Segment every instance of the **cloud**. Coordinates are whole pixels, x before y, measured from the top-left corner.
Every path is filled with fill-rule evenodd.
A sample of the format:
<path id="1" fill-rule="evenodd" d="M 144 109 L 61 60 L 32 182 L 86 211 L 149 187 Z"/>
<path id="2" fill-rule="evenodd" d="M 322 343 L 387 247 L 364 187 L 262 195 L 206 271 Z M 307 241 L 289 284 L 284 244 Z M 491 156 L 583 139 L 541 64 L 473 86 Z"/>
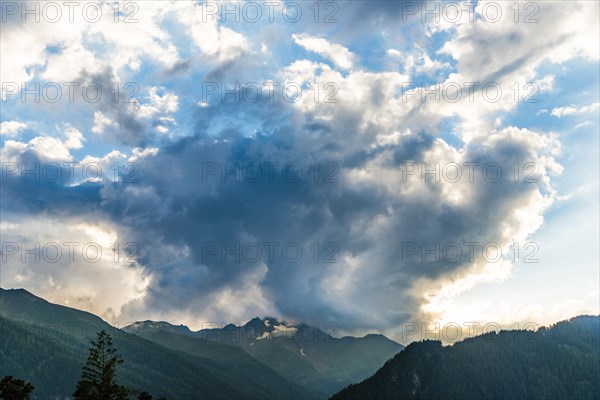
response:
<path id="1" fill-rule="evenodd" d="M 81 216 L 69 218 L 46 218 L 38 215 L 33 218 L 25 215 L 12 215 L 9 221 L 3 221 L 2 226 L 3 261 L 1 275 L 2 283 L 7 287 L 26 286 L 49 301 L 90 311 L 112 322 L 116 322 L 122 306 L 142 297 L 151 279 L 129 256 L 128 249 L 123 249 L 124 242 L 110 227 Z M 115 247 L 119 242 L 121 247 Z"/>
<path id="2" fill-rule="evenodd" d="M 81 132 L 68 126 L 65 131 L 66 140 L 62 140 L 54 137 L 44 135 L 35 137 L 27 143 L 14 141 L 7 141 L 0 154 L 6 157 L 7 161 L 18 159 L 22 153 L 30 151 L 44 161 L 72 161 L 73 157 L 70 152 L 71 149 L 80 149 L 84 140 Z"/>
<path id="3" fill-rule="evenodd" d="M 94 125 L 92 129 L 92 133 L 99 134 L 103 133 L 106 126 L 115 126 L 114 122 L 107 118 L 103 113 L 99 111 L 95 111 L 94 114 Z"/>
<path id="4" fill-rule="evenodd" d="M 576 125 L 575 128 L 576 129 L 578 129 L 584 127 L 591 126 L 594 124 L 591 121 L 587 120 L 581 123 Z"/>
<path id="5" fill-rule="evenodd" d="M 402 60 L 404 71 L 408 73 L 420 75 L 421 74 L 429 76 L 434 76 L 435 73 L 443 69 L 449 69 L 450 67 L 449 63 L 432 60 L 428 53 L 422 48 L 416 45 L 414 51 L 404 54 L 395 49 L 388 49 L 387 54 L 395 58 Z"/>
<path id="6" fill-rule="evenodd" d="M 537 71 L 543 63 L 560 64 L 574 58 L 597 60 L 597 49 L 585 42 L 596 28 L 596 3 L 540 4 L 540 23 L 516 27 L 509 17 L 493 25 L 484 21 L 434 28 L 444 43 L 413 43 L 407 38 L 432 28 L 411 16 L 399 30 L 398 19 L 404 16 L 400 2 L 340 3 L 340 15 L 360 19 L 357 33 L 350 33 L 342 24 L 334 36 L 318 26 L 309 36 L 307 26 L 224 26 L 214 17 L 202 22 L 198 7 L 185 2 L 156 2 L 140 8 L 143 23 L 105 32 L 107 20 L 94 27 L 74 25 L 72 31 L 17 25 L 1 40 L 12 60 L 22 57 L 23 66 L 9 62 L 5 73 L 13 79 L 72 79 L 95 82 L 108 94 L 116 83 L 137 82 L 132 102 L 115 101 L 110 95 L 93 104 L 78 96 L 69 105 L 32 105 L 41 120 L 35 127 L 33 139 L 6 140 L 5 133 L 19 131 L 17 118 L 3 123 L 2 161 L 27 164 L 60 162 L 61 179 L 23 180 L 19 173 L 6 175 L 0 205 L 14 229 L 2 224 L 2 233 L 28 232 L 21 239 L 29 244 L 62 236 L 55 226 L 65 227 L 65 239 L 99 241 L 105 249 L 112 240 L 135 243 L 139 250 L 129 265 L 105 259 L 86 270 L 86 263 L 35 266 L 17 263 L 2 271 L 2 281 L 32 289 L 37 293 L 125 322 L 152 317 L 199 327 L 206 321 L 243 321 L 254 315 L 275 315 L 292 320 L 334 322 L 344 330 L 396 329 L 407 320 L 445 314 L 450 301 L 479 284 L 505 280 L 513 270 L 509 259 L 490 262 L 479 249 L 471 259 L 464 243 L 494 243 L 505 249 L 515 240 L 524 240 L 543 226 L 545 212 L 556 200 L 553 178 L 563 171 L 558 159 L 562 147 L 555 132 L 498 121 L 518 108 L 510 88 L 513 83 L 535 82 L 548 93 L 560 79 Z M 304 89 L 326 81 L 335 90 L 319 87 L 337 101 L 329 103 L 309 92 L 296 101 L 203 101 L 194 83 L 199 81 L 240 82 L 295 82 Z M 421 101 L 421 92 L 434 88 L 428 84 L 403 97 L 403 85 L 421 76 L 440 78 L 441 82 L 497 81 L 505 91 L 499 102 L 470 102 L 467 95 L 457 102 Z M 453 261 L 423 258 L 420 251 L 406 258 L 406 244 L 430 250 L 449 244 L 458 242 L 463 252 Z M 514 166 L 534 165 L 533 181 L 515 183 Z M 455 182 L 440 176 L 446 165 L 461 165 L 462 179 Z M 365 56 L 380 51 L 382 58 L 400 60 L 388 68 Z M 325 58 L 320 63 L 304 58 L 294 44 Z M 83 166 L 95 164 L 104 172 L 98 177 L 84 176 Z M 499 179 L 489 180 L 484 166 L 501 167 Z M 32 44 L 30 54 L 22 55 L 17 40 Z M 296 260 L 288 253 L 299 248 L 303 254 Z M 290 180 L 289 171 L 301 171 L 301 176 Z M 70 162 L 79 162 L 68 180 Z M 422 169 L 407 175 L 407 167 Z"/>
<path id="7" fill-rule="evenodd" d="M 23 130 L 27 128 L 27 124 L 19 121 L 3 121 L 0 125 L 0 135 L 15 136 L 19 134 Z"/>
<path id="8" fill-rule="evenodd" d="M 473 23 L 465 23 L 448 29 L 456 29 L 456 34 L 442 46 L 441 52 L 451 55 L 458 63 L 458 71 L 467 78 L 477 81 L 500 81 L 507 78 L 513 80 L 523 74 L 529 75 L 542 60 L 560 63 L 579 56 L 594 60 L 599 59 L 598 39 L 592 39 L 590 32 L 599 32 L 593 14 L 598 11 L 598 4 L 594 3 L 581 2 L 574 4 L 561 4 L 541 3 L 536 13 L 537 23 L 515 23 L 509 4 L 483 1 L 477 4 L 475 12 L 480 15 L 487 6 L 500 7 L 502 15 L 509 16 L 494 23 L 487 22 L 482 17 Z"/>
<path id="9" fill-rule="evenodd" d="M 68 126 L 65 130 L 64 134 L 67 140 L 64 143 L 65 147 L 69 149 L 80 149 L 83 147 L 83 143 L 85 139 L 82 133 L 78 130 L 72 127 Z"/>
<path id="10" fill-rule="evenodd" d="M 576 107 L 577 106 L 557 107 L 553 108 L 551 115 L 559 118 L 571 115 L 589 113 L 594 112 L 600 109 L 600 103 L 597 102 L 586 106 Z"/>
<path id="11" fill-rule="evenodd" d="M 101 95 L 97 101 L 91 102 L 84 97 L 84 92 L 75 92 L 72 103 L 76 104 L 83 109 L 93 110 L 91 133 L 101 135 L 106 140 L 112 143 L 134 147 L 145 146 L 152 142 L 158 134 L 168 133 L 169 128 L 177 124 L 173 114 L 179 109 L 178 96 L 159 87 L 151 87 L 142 89 L 136 82 L 117 83 L 122 86 L 121 91 L 115 91 L 115 82 L 119 82 L 114 70 L 107 69 L 97 74 L 83 74 L 78 78 L 78 82 L 93 82 Z"/>
<path id="12" fill-rule="evenodd" d="M 182 7 L 178 12 L 180 21 L 184 24 L 190 37 L 203 54 L 209 60 L 213 60 L 219 63 L 225 63 L 233 61 L 242 57 L 249 51 L 250 45 L 248 41 L 242 34 L 220 24 L 218 15 L 205 13 L 202 4 L 192 5 L 192 9 Z"/>
<path id="13" fill-rule="evenodd" d="M 312 51 L 330 60 L 338 67 L 344 70 L 347 70 L 353 67 L 355 56 L 346 48 L 338 44 L 332 44 L 322 38 L 311 36 L 307 34 L 293 34 L 292 37 L 296 44 L 303 47 L 308 51 Z"/>
<path id="14" fill-rule="evenodd" d="M 17 192 L 18 181 L 8 181 L 12 199 L 26 209 L 33 205 L 25 199 L 43 196 L 48 199 L 42 208 L 51 216 L 70 212 L 77 203 L 84 202 L 86 211 L 123 237 L 140 245 L 139 265 L 152 280 L 143 297 L 122 306 L 121 315 L 130 320 L 149 315 L 175 315 L 193 325 L 212 320 L 239 320 L 250 313 L 277 314 L 299 321 L 321 319 L 337 322 L 343 328 L 391 327 L 422 311 L 422 293 L 440 292 L 450 282 L 476 275 L 495 276 L 506 268 L 498 263 L 487 264 L 479 255 L 470 263 L 465 253 L 456 263 L 403 260 L 403 243 L 419 243 L 434 249 L 437 243 L 496 242 L 504 246 L 513 238 L 525 237 L 540 227 L 543 211 L 553 201 L 549 181 L 556 143 L 541 133 L 513 128 L 486 132 L 485 139 L 457 149 L 429 133 L 408 128 L 398 135 L 381 136 L 402 121 L 403 114 L 390 119 L 387 107 L 394 107 L 394 87 L 378 92 L 379 85 L 402 77 L 354 72 L 347 77 L 355 94 L 336 106 L 309 110 L 301 104 L 273 104 L 268 109 L 262 104 L 236 104 L 236 118 L 244 111 L 249 124 L 262 123 L 262 131 L 251 137 L 231 128 L 209 133 L 202 127 L 207 119 L 220 120 L 230 115 L 230 107 L 205 107 L 197 110 L 197 130 L 192 137 L 172 138 L 152 153 L 135 152 L 138 183 L 129 184 L 108 179 L 68 188 L 53 184 L 54 199 L 43 195 L 49 188 L 32 186 Z M 403 163 L 463 163 L 469 161 L 507 166 L 534 161 L 539 167 L 539 185 L 515 185 L 510 174 L 504 174 L 498 182 L 422 183 L 419 176 L 403 181 Z M 248 163 L 286 166 L 292 163 L 305 172 L 297 182 L 289 182 L 278 168 L 272 181 L 237 179 L 235 169 Z M 308 172 L 313 162 L 334 167 L 336 182 L 325 183 Z M 281 252 L 289 243 L 299 247 L 305 256 L 295 262 Z M 263 255 L 256 261 L 240 252 L 254 250 L 257 243 Z M 223 183 L 222 172 L 206 176 L 206 165 L 225 170 L 227 180 Z M 277 243 L 273 259 L 268 259 L 265 243 Z M 264 116 L 287 114 L 294 124 Z M 337 262 L 325 263 L 323 257 L 332 253 Z M 314 260 L 315 245 L 319 249 L 318 262 Z M 108 170 L 111 163 L 108 159 L 101 164 Z M 81 163 L 101 161 L 89 157 Z"/>
<path id="15" fill-rule="evenodd" d="M 571 318 L 577 315 L 597 315 L 600 311 L 598 306 L 599 294 L 597 290 L 586 293 L 582 293 L 578 298 L 566 299 L 551 305 L 537 302 L 522 303 L 518 297 L 502 304 L 492 303 L 484 299 L 476 304 L 457 304 L 451 300 L 442 305 L 443 312 L 439 314 L 443 317 L 436 321 L 443 327 L 447 324 L 454 323 L 462 324 L 462 321 L 473 321 L 480 325 L 476 328 L 479 333 L 486 324 L 495 324 L 503 329 L 515 329 L 515 325 L 522 329 L 535 329 L 543 325 L 547 325 Z"/>
<path id="16" fill-rule="evenodd" d="M 131 69 L 137 69 L 143 59 L 151 59 L 167 67 L 172 66 L 179 61 L 179 56 L 168 35 L 160 25 L 166 16 L 181 8 L 176 2 L 167 1 L 143 5 L 138 8 L 131 23 L 115 23 L 115 13 L 110 2 L 93 3 L 99 8 L 100 19 L 93 23 L 86 21 L 80 5 L 75 5 L 72 22 L 69 18 L 70 13 L 68 7 L 61 7 L 62 16 L 59 21 L 52 21 L 39 15 L 37 22 L 33 15 L 22 24 L 20 12 L 10 15 L 3 15 L 3 37 L 0 45 L 3 56 L 1 82 L 9 82 L 26 83 L 37 77 L 50 82 L 72 82 L 85 71 L 90 74 L 98 73 L 108 67 L 118 71 L 126 66 Z M 32 1 L 19 3 L 19 7 L 39 8 L 39 4 Z"/>

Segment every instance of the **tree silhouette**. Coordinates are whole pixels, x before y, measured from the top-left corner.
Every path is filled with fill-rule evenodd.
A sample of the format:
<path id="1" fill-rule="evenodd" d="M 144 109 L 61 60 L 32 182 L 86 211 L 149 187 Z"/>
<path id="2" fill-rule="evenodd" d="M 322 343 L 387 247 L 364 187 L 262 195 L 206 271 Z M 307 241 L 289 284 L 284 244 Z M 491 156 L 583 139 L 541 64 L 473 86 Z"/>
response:
<path id="1" fill-rule="evenodd" d="M 33 391 L 34 387 L 33 385 L 20 379 L 16 379 L 11 376 L 5 376 L 0 382 L 0 399 L 9 400 L 28 400 L 31 392 Z"/>
<path id="2" fill-rule="evenodd" d="M 97 339 L 91 342 L 92 346 L 89 350 L 89 355 L 82 371 L 82 377 L 77 384 L 76 390 L 73 395 L 76 400 L 126 400 L 130 391 L 126 387 L 118 385 L 115 380 L 117 366 L 123 363 L 123 360 L 116 354 L 117 350 L 113 347 L 111 336 L 103 330 L 97 333 Z"/>
<path id="3" fill-rule="evenodd" d="M 152 400 L 152 396 L 146 391 L 143 391 L 139 393 L 137 399 L 140 400 Z"/>

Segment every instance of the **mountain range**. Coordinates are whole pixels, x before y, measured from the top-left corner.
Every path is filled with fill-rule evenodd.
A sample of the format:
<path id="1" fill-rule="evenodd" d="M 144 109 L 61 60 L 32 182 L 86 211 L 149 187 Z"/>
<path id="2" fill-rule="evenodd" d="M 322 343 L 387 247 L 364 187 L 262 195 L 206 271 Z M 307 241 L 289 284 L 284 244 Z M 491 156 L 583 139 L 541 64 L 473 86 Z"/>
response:
<path id="1" fill-rule="evenodd" d="M 387 361 L 377 373 L 360 383 L 351 385 L 334 396 L 331 400 L 418 399 L 515 399 L 574 399 L 600 399 L 600 316 L 580 316 L 536 331 L 516 330 L 493 332 L 467 339 L 450 346 L 444 346 L 438 341 L 424 341 L 411 343 L 391 360 Z"/>
<path id="2" fill-rule="evenodd" d="M 118 382 L 130 388 L 149 391 L 153 396 L 174 399 L 324 399 L 349 384 L 365 378 L 374 373 L 382 363 L 401 350 L 402 346 L 380 335 L 368 335 L 363 338 L 334 338 L 320 330 L 304 324 L 288 327 L 287 336 L 281 336 L 282 324 L 274 319 L 254 319 L 242 327 L 229 326 L 219 329 L 192 332 L 187 327 L 148 321 L 132 324 L 121 331 L 91 313 L 51 303 L 22 289 L 0 290 L 0 360 L 0 376 L 11 375 L 32 383 L 35 387 L 32 399 L 61 399 L 72 395 L 88 353 L 90 342 L 99 330 L 106 330 L 113 338 L 116 348 L 125 361 L 118 371 Z M 237 340 L 230 332 L 246 332 L 256 329 L 256 340 Z"/>
<path id="3" fill-rule="evenodd" d="M 194 332 L 185 326 L 177 326 L 162 322 L 144 321 L 128 325 L 122 329 L 168 348 L 199 356 L 215 353 L 214 346 L 230 348 L 227 353 L 230 358 L 236 349 L 272 368 L 289 381 L 297 383 L 308 389 L 314 390 L 320 395 L 326 397 L 330 396 L 351 383 L 359 381 L 373 374 L 384 362 L 403 349 L 403 346 L 381 335 L 367 335 L 361 338 L 349 337 L 336 338 L 316 327 L 303 324 L 292 324 L 280 321 L 274 318 L 255 318 L 242 326 L 230 324 L 220 328 L 205 329 Z M 219 349 L 219 357 L 223 351 Z"/>
<path id="4" fill-rule="evenodd" d="M 316 327 L 301 323 L 291 323 L 272 318 L 255 318 L 243 325 L 232 324 L 193 331 L 184 325 L 175 325 L 162 321 L 140 321 L 119 329 L 90 313 L 48 302 L 22 289 L 0 290 L 0 377 L 10 375 L 31 383 L 35 386 L 31 399 L 58 399 L 71 398 L 88 353 L 90 342 L 99 330 L 105 330 L 112 336 L 115 346 L 125 362 L 117 371 L 118 383 L 133 389 L 148 391 L 152 396 L 170 399 L 324 399 L 329 397 L 333 400 L 420 399 L 599 399 L 600 395 L 600 316 L 581 316 L 533 331 L 519 330 L 492 332 L 445 346 L 439 341 L 426 340 L 409 344 L 406 348 L 382 335 L 337 338 Z"/>

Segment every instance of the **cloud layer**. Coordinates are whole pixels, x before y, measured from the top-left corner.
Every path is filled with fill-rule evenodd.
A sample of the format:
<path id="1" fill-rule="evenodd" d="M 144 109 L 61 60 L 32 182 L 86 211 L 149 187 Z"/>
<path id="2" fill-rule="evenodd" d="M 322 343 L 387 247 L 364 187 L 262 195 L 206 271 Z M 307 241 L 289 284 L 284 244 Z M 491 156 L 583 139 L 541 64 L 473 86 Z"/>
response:
<path id="1" fill-rule="evenodd" d="M 82 255 L 57 262 L 21 256 L 22 249 L 2 248 L 7 258 L 2 270 L 2 286 L 23 286 L 52 299 L 90 310 L 118 322 L 157 318 L 199 326 L 204 321 L 244 321 L 255 315 L 279 315 L 290 320 L 333 321 L 344 331 L 390 330 L 411 319 L 440 317 L 444 302 L 479 284 L 506 279 L 513 269 L 512 243 L 523 242 L 543 225 L 544 213 L 557 198 L 552 179 L 561 173 L 559 135 L 551 129 L 506 123 L 502 120 L 521 106 L 528 82 L 549 82 L 542 68 L 574 59 L 598 60 L 597 26 L 597 3 L 539 3 L 538 24 L 516 23 L 506 4 L 504 17 L 494 24 L 482 18 L 456 23 L 425 21 L 412 9 L 391 8 L 388 2 L 339 4 L 338 24 L 316 26 L 312 16 L 291 24 L 281 17 L 256 23 L 224 21 L 199 3 L 139 2 L 138 24 L 116 24 L 105 3 L 104 16 L 98 23 L 20 23 L 15 15 L 2 24 L 2 81 L 30 85 L 36 82 L 94 82 L 104 95 L 98 102 L 86 101 L 84 93 L 76 89 L 73 101 L 21 101 L 22 92 L 2 91 L 8 107 L 2 122 L 2 241 L 35 248 L 35 243 L 100 243 L 104 256 L 94 263 Z M 451 90 L 475 82 L 481 87 L 491 82 L 504 90 L 496 102 L 465 95 L 455 102 Z M 557 117 L 599 110 L 593 106 L 553 108 Z M 115 243 L 130 246 L 115 259 Z M 404 40 L 411 35 L 422 38 L 416 46 Z M 485 8 L 485 2 L 472 11 L 479 16 Z M 361 35 L 344 28 L 352 22 Z M 517 97 L 511 87 L 514 83 L 522 89 Z M 290 94 L 290 89 L 301 90 L 299 99 Z M 489 254 L 502 248 L 502 258 Z"/>

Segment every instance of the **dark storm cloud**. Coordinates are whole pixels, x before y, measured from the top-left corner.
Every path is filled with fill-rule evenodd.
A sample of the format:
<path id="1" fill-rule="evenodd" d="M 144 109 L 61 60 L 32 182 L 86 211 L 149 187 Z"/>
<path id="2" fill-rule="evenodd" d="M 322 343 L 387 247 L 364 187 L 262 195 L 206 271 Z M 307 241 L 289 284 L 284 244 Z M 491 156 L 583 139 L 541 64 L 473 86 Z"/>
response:
<path id="1" fill-rule="evenodd" d="M 496 183 L 480 179 L 464 185 L 401 180 L 403 163 L 466 161 L 479 163 L 496 162 L 503 168 L 537 159 L 537 145 L 514 135 L 498 134 L 495 142 L 474 143 L 446 154 L 435 133 L 422 130 L 421 119 L 437 119 L 420 103 L 401 122 L 381 112 L 392 99 L 385 96 L 388 78 L 371 75 L 353 80 L 358 92 L 365 91 L 364 100 L 354 99 L 352 87 L 347 98 L 335 106 L 321 104 L 323 113 L 300 112 L 292 103 L 267 101 L 222 103 L 212 98 L 207 107 L 197 107 L 189 137 L 165 137 L 157 153 L 136 158 L 137 184 L 109 180 L 72 185 L 65 181 L 22 183 L 16 176 L 3 183 L 2 209 L 20 213 L 83 216 L 108 222 L 119 230 L 119 238 L 139 244 L 138 261 L 153 279 L 142 301 L 146 311 L 195 315 L 210 304 L 214 295 L 230 288 L 237 295 L 227 307 L 234 309 L 247 298 L 241 292 L 251 278 L 282 316 L 301 321 L 330 320 L 347 329 L 393 327 L 418 313 L 422 300 L 410 292 L 418 280 L 450 281 L 474 268 L 465 251 L 457 261 L 422 259 L 420 253 L 407 258 L 404 244 L 410 243 L 430 249 L 450 243 L 501 241 L 518 224 L 511 219 L 512 211 L 527 204 L 539 185 L 516 185 L 506 172 Z M 157 144 L 149 122 L 140 118 L 137 107 L 105 97 L 96 108 L 117 125 L 108 127 L 103 135 L 109 142 L 147 149 Z M 340 2 L 340 37 L 363 34 L 380 26 L 394 26 L 402 15 L 404 3 L 395 1 Z M 244 58 L 210 68 L 205 81 L 237 80 L 262 74 L 258 60 Z M 257 242 L 264 252 L 258 261 L 221 255 L 221 247 L 231 248 Z M 79 80 L 97 82 L 107 94 L 114 85 L 114 74 L 109 68 L 98 74 L 82 74 Z M 302 248 L 303 256 L 296 262 L 282 257 L 282 246 L 293 243 Z M 383 145 L 378 137 L 403 132 L 413 125 L 418 127 Z M 166 74 L 186 73 L 193 63 L 183 61 Z M 272 261 L 263 243 L 278 243 Z M 18 161 L 35 162 L 37 156 L 27 150 Z M 258 180 L 243 175 L 249 167 L 262 173 Z M 311 246 L 319 243 L 320 257 L 315 263 Z M 322 261 L 332 247 L 335 264 Z M 463 193 L 461 201 L 449 199 L 455 193 Z M 295 179 L 296 170 L 302 171 L 302 177 Z M 292 166 L 291 177 L 283 169 Z"/>
<path id="2" fill-rule="evenodd" d="M 265 263 L 268 269 L 260 286 L 264 294 L 284 316 L 299 320 L 332 320 L 345 328 L 395 326 L 418 311 L 419 300 L 408 293 L 417 279 L 439 279 L 473 267 L 466 253 L 456 262 L 421 260 L 417 254 L 404 261 L 403 243 L 410 242 L 430 248 L 450 242 L 486 242 L 499 240 L 504 221 L 514 208 L 525 203 L 536 186 L 515 185 L 506 173 L 499 182 L 473 182 L 472 195 L 460 203 L 450 203 L 439 184 L 417 182 L 420 192 L 403 192 L 408 186 L 399 180 L 403 161 L 421 162 L 437 141 L 424 131 L 403 137 L 398 143 L 375 149 L 370 147 L 378 133 L 371 127 L 360 129 L 356 112 L 338 110 L 335 122 L 318 122 L 295 111 L 290 104 L 237 103 L 198 108 L 195 135 L 168 141 L 156 155 L 137 159 L 139 184 L 105 182 L 70 187 L 58 184 L 18 188 L 14 183 L 6 186 L 13 201 L 35 213 L 85 212 L 101 215 L 121 229 L 123 235 L 140 246 L 139 262 L 155 277 L 144 301 L 149 310 L 192 310 L 210 301 L 211 295 L 225 289 L 238 289 L 247 284 L 248 277 Z M 507 135 L 492 147 L 472 145 L 468 160 L 483 163 L 493 160 L 504 166 L 526 161 L 533 156 L 527 144 Z M 256 242 L 264 251 L 259 261 L 220 255 L 221 247 L 233 248 Z M 324 263 L 322 259 L 315 263 L 310 247 L 313 243 L 335 244 L 335 264 Z M 304 253 L 296 263 L 281 256 L 282 245 L 296 243 Z M 372 170 L 378 158 L 384 167 L 369 180 L 355 181 L 351 172 L 363 169 Z M 255 180 L 242 174 L 248 166 L 260 168 L 262 179 Z M 301 179 L 283 175 L 283 168 L 291 165 L 303 172 Z M 273 260 L 269 260 L 263 243 L 279 243 Z M 329 286 L 338 279 L 352 282 L 347 288 L 335 289 Z M 320 164 L 320 176 L 316 181 L 310 170 Z M 349 257 L 359 261 L 355 271 L 347 263 Z M 237 178 L 230 173 L 220 176 L 223 170 L 236 170 Z M 395 177 L 396 187 L 382 184 Z M 217 246 L 217 254 L 211 254 L 208 246 Z M 335 178 L 326 183 L 324 177 Z"/>
<path id="3" fill-rule="evenodd" d="M 4 159 L 1 164 L 1 173 L 0 180 L 2 187 L 0 199 L 0 208 L 9 213 L 19 213 L 23 212 L 38 213 L 50 212 L 66 216 L 76 210 L 87 210 L 97 207 L 102 198 L 100 194 L 100 185 L 90 182 L 84 182 L 77 186 L 71 186 L 76 182 L 81 182 L 81 173 L 76 171 L 73 164 L 69 162 L 41 159 L 35 151 L 29 149 L 20 154 L 19 159 L 14 162 Z"/>
<path id="4" fill-rule="evenodd" d="M 142 96 L 140 85 L 134 81 L 121 81 L 112 69 L 106 67 L 103 71 L 96 73 L 83 71 L 74 82 L 79 85 L 80 90 L 75 90 L 73 102 L 81 106 L 87 105 L 100 112 L 113 123 L 113 126 L 107 127 L 103 133 L 104 140 L 113 144 L 137 147 L 143 147 L 149 144 L 153 139 L 154 135 L 149 128 L 151 124 L 139 117 L 139 100 Z"/>

